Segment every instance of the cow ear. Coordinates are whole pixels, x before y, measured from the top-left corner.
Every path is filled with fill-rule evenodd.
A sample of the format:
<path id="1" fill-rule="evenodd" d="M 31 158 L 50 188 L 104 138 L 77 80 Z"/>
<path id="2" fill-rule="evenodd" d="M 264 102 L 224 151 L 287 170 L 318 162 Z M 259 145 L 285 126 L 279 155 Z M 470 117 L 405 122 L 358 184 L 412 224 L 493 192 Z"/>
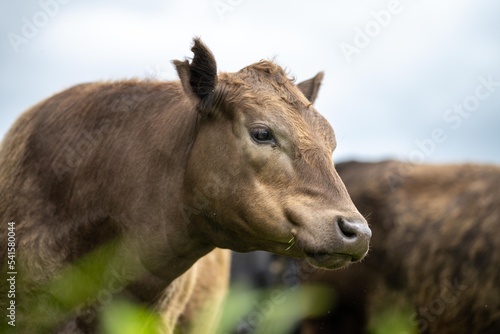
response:
<path id="1" fill-rule="evenodd" d="M 195 38 L 193 47 L 190 50 L 195 54 L 190 64 L 188 60 L 183 61 L 175 60 L 173 61 L 181 81 L 183 87 L 186 93 L 194 95 L 200 102 L 201 109 L 206 109 L 210 108 L 211 103 L 217 83 L 217 70 L 215 58 L 212 53 L 199 38 Z"/>
<path id="2" fill-rule="evenodd" d="M 319 72 L 317 75 L 310 79 L 297 84 L 297 86 L 308 100 L 312 103 L 314 103 L 317 97 L 320 86 L 324 76 L 324 72 Z"/>

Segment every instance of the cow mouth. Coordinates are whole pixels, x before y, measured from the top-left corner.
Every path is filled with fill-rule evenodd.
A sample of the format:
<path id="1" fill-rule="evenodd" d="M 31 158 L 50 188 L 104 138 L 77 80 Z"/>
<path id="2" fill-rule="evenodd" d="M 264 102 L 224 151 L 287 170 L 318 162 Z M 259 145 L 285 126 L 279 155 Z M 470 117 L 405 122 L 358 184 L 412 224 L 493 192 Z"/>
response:
<path id="1" fill-rule="evenodd" d="M 336 269 L 348 266 L 353 260 L 352 255 L 332 253 L 320 252 L 304 252 L 306 260 L 312 265 L 316 267 L 324 268 L 329 269 Z"/>

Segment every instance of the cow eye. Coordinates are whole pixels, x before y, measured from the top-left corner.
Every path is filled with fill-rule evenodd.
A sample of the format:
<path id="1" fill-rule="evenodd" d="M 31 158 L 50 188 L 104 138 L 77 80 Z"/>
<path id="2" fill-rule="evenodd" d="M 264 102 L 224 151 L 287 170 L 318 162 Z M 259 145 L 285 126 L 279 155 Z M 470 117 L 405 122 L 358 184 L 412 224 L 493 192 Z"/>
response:
<path id="1" fill-rule="evenodd" d="M 276 144 L 276 141 L 270 129 L 269 129 L 265 127 L 255 127 L 250 130 L 250 132 L 251 136 L 254 141 L 255 142 L 259 144 Z"/>

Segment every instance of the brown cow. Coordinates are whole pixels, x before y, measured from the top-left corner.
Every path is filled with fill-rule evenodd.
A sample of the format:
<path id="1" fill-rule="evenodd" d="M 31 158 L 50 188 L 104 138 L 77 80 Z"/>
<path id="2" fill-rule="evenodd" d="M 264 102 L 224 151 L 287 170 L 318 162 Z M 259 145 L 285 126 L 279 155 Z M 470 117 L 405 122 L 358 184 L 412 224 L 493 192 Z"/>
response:
<path id="1" fill-rule="evenodd" d="M 167 287 L 202 257 L 217 247 L 243 251 L 262 250 L 306 259 L 317 267 L 338 268 L 360 260 L 367 252 L 371 233 L 364 218 L 359 214 L 334 168 L 331 155 L 336 145 L 333 130 L 281 68 L 273 62 L 261 61 L 234 73 L 217 73 L 215 60 L 209 49 L 195 38 L 192 61 L 174 61 L 181 82 L 130 81 L 93 83 L 75 86 L 36 105 L 21 116 L 5 137 L 0 150 L 0 191 L 1 253 L 2 267 L 7 261 L 6 243 L 9 223 L 15 223 L 16 267 L 23 274 L 17 277 L 16 326 L 19 332 L 50 331 L 57 326 L 59 332 L 96 332 L 97 320 L 87 314 L 96 314 L 97 307 L 85 297 L 85 307 L 75 298 L 92 288 L 83 283 L 73 288 L 68 277 L 85 277 L 97 284 L 94 293 L 124 288 L 123 294 L 153 308 L 168 304 L 164 297 L 170 291 Z M 1 308 L 10 302 L 2 291 Z M 311 99 L 317 95 L 313 89 L 306 92 Z M 68 264 L 77 264 L 72 273 Z M 77 288 L 87 290 L 76 293 Z"/>
<path id="2" fill-rule="evenodd" d="M 323 317 L 307 320 L 303 326 L 303 333 L 339 333 L 364 333 L 374 304 L 381 304 L 379 293 L 400 291 L 405 300 L 416 308 L 407 321 L 422 333 L 500 333 L 500 167 L 491 165 L 416 165 L 391 161 L 377 163 L 362 163 L 354 162 L 338 164 L 337 169 L 358 209 L 367 216 L 374 234 L 370 253 L 362 263 L 340 272 L 313 271 L 308 280 L 330 284 L 339 298 L 335 309 Z M 386 288 L 380 288 L 383 282 Z"/>

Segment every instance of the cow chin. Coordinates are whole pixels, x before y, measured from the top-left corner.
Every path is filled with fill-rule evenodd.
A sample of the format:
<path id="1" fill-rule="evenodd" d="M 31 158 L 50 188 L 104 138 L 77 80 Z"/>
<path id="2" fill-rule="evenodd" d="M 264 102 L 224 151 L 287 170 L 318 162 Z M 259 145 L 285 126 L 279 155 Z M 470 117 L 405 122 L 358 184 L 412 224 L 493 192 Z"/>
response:
<path id="1" fill-rule="evenodd" d="M 337 269 L 345 267 L 352 263 L 352 256 L 345 254 L 338 254 L 316 253 L 305 253 L 305 258 L 307 262 L 314 266 L 319 268 L 332 269 Z"/>

